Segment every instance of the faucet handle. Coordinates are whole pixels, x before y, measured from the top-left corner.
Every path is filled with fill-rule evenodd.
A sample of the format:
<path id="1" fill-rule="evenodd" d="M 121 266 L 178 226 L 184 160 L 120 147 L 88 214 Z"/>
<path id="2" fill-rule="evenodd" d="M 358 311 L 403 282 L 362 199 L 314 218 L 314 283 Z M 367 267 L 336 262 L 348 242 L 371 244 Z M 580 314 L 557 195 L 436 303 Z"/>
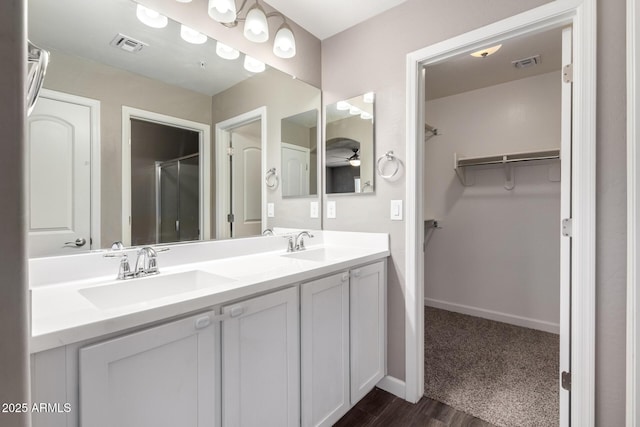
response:
<path id="1" fill-rule="evenodd" d="M 295 251 L 294 246 L 294 236 L 290 235 L 283 235 L 282 237 L 286 239 L 288 239 L 287 246 L 287 252 L 293 252 Z"/>
<path id="2" fill-rule="evenodd" d="M 117 279 L 121 280 L 126 279 L 133 278 L 135 274 L 131 272 L 131 269 L 128 257 L 125 253 L 121 258 Z"/>

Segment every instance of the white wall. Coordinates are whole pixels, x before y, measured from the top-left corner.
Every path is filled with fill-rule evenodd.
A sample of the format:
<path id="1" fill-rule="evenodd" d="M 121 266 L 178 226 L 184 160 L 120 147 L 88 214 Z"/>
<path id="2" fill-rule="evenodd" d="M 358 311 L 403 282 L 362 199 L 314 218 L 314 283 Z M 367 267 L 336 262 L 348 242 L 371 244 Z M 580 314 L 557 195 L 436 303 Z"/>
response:
<path id="1" fill-rule="evenodd" d="M 444 227 L 429 232 L 425 255 L 425 304 L 547 331 L 558 332 L 559 315 L 560 241 L 559 229 L 560 205 L 559 161 L 549 165 L 515 166 L 515 189 L 506 191 L 504 169 L 499 167 L 473 171 L 475 185 L 464 187 L 453 170 L 453 155 L 471 156 L 501 154 L 559 147 L 561 75 L 558 71 L 426 102 L 426 121 L 437 128 L 440 134 L 429 139 L 425 146 L 425 208 L 426 218 L 437 218 Z M 555 183 L 549 180 L 550 169 L 556 173 Z"/>

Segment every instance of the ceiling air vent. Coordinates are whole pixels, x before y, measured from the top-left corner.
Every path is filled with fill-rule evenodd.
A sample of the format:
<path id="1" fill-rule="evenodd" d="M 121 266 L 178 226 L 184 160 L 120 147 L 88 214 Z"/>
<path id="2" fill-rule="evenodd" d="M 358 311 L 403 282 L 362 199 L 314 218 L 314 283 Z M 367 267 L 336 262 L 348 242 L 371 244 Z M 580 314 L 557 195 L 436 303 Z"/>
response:
<path id="1" fill-rule="evenodd" d="M 143 47 L 148 46 L 148 44 L 125 35 L 118 33 L 111 42 L 110 45 L 121 49 L 127 52 L 131 53 L 135 53 L 140 51 Z"/>
<path id="2" fill-rule="evenodd" d="M 534 66 L 540 64 L 541 60 L 540 55 L 537 55 L 529 57 L 513 61 L 512 62 L 515 68 L 526 68 Z"/>

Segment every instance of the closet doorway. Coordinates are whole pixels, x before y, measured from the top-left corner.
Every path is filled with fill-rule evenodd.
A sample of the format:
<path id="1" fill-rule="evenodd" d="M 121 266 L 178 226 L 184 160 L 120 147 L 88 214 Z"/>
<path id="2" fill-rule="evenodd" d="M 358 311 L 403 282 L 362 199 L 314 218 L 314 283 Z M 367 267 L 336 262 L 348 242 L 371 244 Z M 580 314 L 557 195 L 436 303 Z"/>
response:
<path id="1" fill-rule="evenodd" d="M 568 367 L 568 348 L 561 348 L 561 319 L 569 314 L 568 281 L 562 286 L 561 259 L 570 255 L 561 251 L 563 237 L 557 225 L 571 213 L 561 208 L 561 200 L 570 200 L 570 140 L 562 138 L 563 119 L 570 127 L 570 112 L 562 110 L 563 88 L 571 85 L 563 82 L 563 39 L 570 50 L 572 28 L 557 27 L 504 40 L 424 67 L 425 83 L 424 209 L 425 219 L 424 289 L 425 315 L 425 395 L 496 425 L 560 426 L 560 366 L 562 357 Z"/>

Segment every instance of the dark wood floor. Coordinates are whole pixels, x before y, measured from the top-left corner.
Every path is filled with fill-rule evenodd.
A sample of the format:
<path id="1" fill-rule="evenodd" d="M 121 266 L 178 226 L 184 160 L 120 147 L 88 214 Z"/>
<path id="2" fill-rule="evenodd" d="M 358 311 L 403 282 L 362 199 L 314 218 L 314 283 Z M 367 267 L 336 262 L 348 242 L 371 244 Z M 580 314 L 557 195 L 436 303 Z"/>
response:
<path id="1" fill-rule="evenodd" d="M 457 427 L 463 426 L 482 427 L 496 427 L 489 423 L 452 408 L 442 403 L 424 397 L 415 405 L 377 388 L 375 388 L 333 426 L 346 427 L 366 426 L 371 427 Z"/>

